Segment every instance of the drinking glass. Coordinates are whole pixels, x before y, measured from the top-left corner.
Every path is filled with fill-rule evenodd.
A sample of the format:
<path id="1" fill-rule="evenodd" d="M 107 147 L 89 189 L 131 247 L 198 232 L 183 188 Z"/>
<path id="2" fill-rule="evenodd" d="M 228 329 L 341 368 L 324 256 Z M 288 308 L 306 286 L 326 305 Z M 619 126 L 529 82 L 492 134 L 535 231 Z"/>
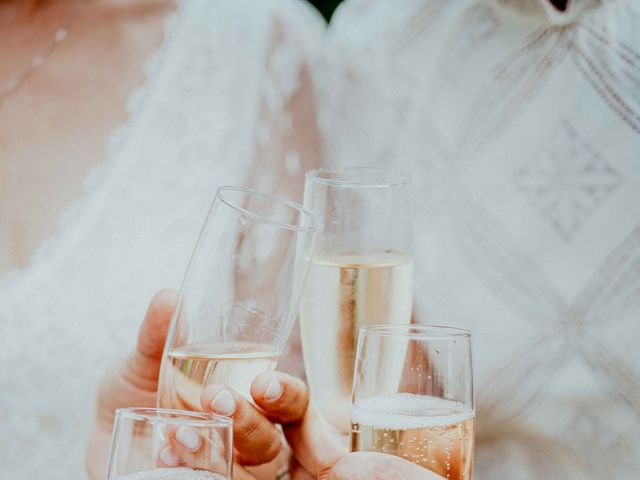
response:
<path id="1" fill-rule="evenodd" d="M 269 195 L 237 187 L 220 187 L 206 220 L 187 270 L 165 346 L 159 385 L 158 407 L 200 411 L 200 393 L 210 383 L 225 383 L 249 399 L 251 382 L 258 374 L 275 368 L 296 316 L 309 264 L 314 236 L 321 224 L 319 217 L 297 204 Z"/>
<path id="2" fill-rule="evenodd" d="M 320 215 L 325 224 L 318 235 L 300 313 L 302 343 L 307 379 L 317 409 L 333 431 L 348 438 L 350 427 L 351 394 L 358 329 L 361 325 L 393 323 L 407 324 L 411 322 L 413 288 L 413 260 L 411 254 L 412 230 L 409 215 L 409 175 L 391 170 L 357 167 L 338 170 L 321 169 L 308 172 L 306 176 L 304 203 L 306 207 Z"/>
<path id="3" fill-rule="evenodd" d="M 139 408 L 117 409 L 114 425 L 108 471 L 106 480 L 230 480 L 232 473 L 232 420 L 218 415 L 163 409 Z"/>
<path id="4" fill-rule="evenodd" d="M 472 476 L 474 438 L 474 403 L 470 335 L 468 331 L 456 328 L 413 325 L 366 326 L 360 329 L 353 387 L 353 404 L 351 425 L 351 450 L 380 452 L 405 458 L 450 480 L 470 480 Z"/>

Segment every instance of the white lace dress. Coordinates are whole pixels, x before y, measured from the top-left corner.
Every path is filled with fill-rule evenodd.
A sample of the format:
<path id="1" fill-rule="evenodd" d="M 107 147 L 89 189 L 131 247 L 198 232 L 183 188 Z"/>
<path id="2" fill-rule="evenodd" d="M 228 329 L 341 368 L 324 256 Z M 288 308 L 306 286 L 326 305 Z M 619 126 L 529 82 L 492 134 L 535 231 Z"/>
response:
<path id="1" fill-rule="evenodd" d="M 478 429 L 476 477 L 480 480 L 634 480 L 640 477 L 640 3 L 636 0 L 574 0 L 563 14 L 545 0 L 350 0 L 337 13 L 330 26 L 329 60 L 333 74 L 323 80 L 324 110 L 321 123 L 332 138 L 328 155 L 333 162 L 392 164 L 412 172 L 415 178 L 416 238 L 416 303 L 420 319 L 470 328 L 474 336 Z"/>
<path id="2" fill-rule="evenodd" d="M 108 366 L 134 347 L 137 330 L 153 292 L 163 287 L 178 287 L 199 228 L 218 185 L 251 183 L 259 188 L 277 190 L 276 178 L 299 186 L 303 160 L 314 156 L 296 151 L 295 124 L 312 123 L 294 101 L 304 76 L 304 59 L 310 56 L 309 46 L 317 45 L 325 25 L 303 2 L 185 0 L 167 22 L 164 45 L 149 63 L 148 79 L 143 89 L 132 97 L 129 122 L 113 137 L 109 156 L 87 182 L 85 197 L 64 216 L 58 233 L 42 247 L 29 268 L 0 276 L 0 479 L 5 480 L 68 480 L 84 478 L 84 447 L 93 418 L 96 382 Z"/>

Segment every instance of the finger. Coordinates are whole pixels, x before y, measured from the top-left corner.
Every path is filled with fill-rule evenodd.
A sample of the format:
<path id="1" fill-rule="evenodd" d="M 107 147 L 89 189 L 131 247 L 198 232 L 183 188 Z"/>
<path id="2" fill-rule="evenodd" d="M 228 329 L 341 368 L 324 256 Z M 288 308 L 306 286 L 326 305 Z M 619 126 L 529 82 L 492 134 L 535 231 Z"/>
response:
<path id="1" fill-rule="evenodd" d="M 232 475 L 233 480 L 256 480 L 256 477 L 245 468 L 237 463 L 235 463 L 233 467 L 233 477 Z"/>
<path id="2" fill-rule="evenodd" d="M 317 478 L 316 476 L 312 475 L 303 468 L 297 461 L 293 461 L 289 470 L 291 480 L 316 480 Z"/>
<path id="3" fill-rule="evenodd" d="M 173 315 L 177 301 L 178 296 L 176 290 L 165 289 L 156 293 L 150 303 L 144 320 L 140 328 L 137 347 L 137 352 L 146 357 L 155 358 L 161 358 L 172 315 Z"/>
<path id="4" fill-rule="evenodd" d="M 271 422 L 286 424 L 299 421 L 305 416 L 308 407 L 309 399 L 308 390 L 305 384 L 301 380 L 281 372 L 265 372 L 256 377 L 251 386 L 251 394 L 257 405 L 263 409 L 263 413 Z"/>
<path id="5" fill-rule="evenodd" d="M 208 448 L 212 442 L 208 439 L 203 438 L 199 433 L 197 429 L 187 425 L 183 425 L 179 426 L 175 425 L 169 425 L 167 428 L 167 436 L 171 445 L 181 458 L 196 454 L 204 449 L 206 444 Z"/>
<path id="6" fill-rule="evenodd" d="M 172 290 L 162 290 L 155 295 L 149 305 L 147 312 L 139 331 L 137 346 L 136 350 L 129 360 L 125 376 L 139 388 L 153 391 L 157 390 L 157 383 L 162 355 L 166 338 L 177 299 L 177 293 Z"/>
<path id="7" fill-rule="evenodd" d="M 246 465 L 257 465 L 271 461 L 277 456 L 282 446 L 281 434 L 275 426 L 261 414 L 259 410 L 246 399 L 233 390 L 223 385 L 211 385 L 202 392 L 201 401 L 203 409 L 222 415 L 232 417 L 234 421 L 233 426 L 234 444 L 237 454 L 236 458 L 239 463 Z"/>
<path id="8" fill-rule="evenodd" d="M 342 456 L 347 453 L 347 449 L 338 443 L 324 427 L 313 405 L 311 405 L 302 421 L 288 425 L 283 429 L 287 440 L 293 451 L 295 458 L 307 472 L 316 477 L 326 467 L 333 464 Z"/>
<path id="9" fill-rule="evenodd" d="M 287 469 L 291 456 L 290 451 L 284 443 L 283 447 L 276 458 L 270 462 L 255 466 L 250 466 L 246 467 L 246 470 L 257 479 L 284 479 L 288 478 L 283 471 Z"/>
<path id="10" fill-rule="evenodd" d="M 180 466 L 184 464 L 183 460 L 180 457 L 173 447 L 169 443 L 160 450 L 157 463 L 160 468 L 171 468 Z"/>
<path id="11" fill-rule="evenodd" d="M 369 452 L 357 452 L 346 455 L 338 461 L 325 478 L 330 480 L 403 480 L 407 479 L 418 480 L 444 480 L 440 476 L 404 459 L 386 454 Z"/>
<path id="12" fill-rule="evenodd" d="M 170 467 L 185 466 L 222 474 L 227 474 L 228 464 L 225 445 L 213 430 L 199 431 L 190 425 L 168 425 L 166 432 L 166 442 L 159 454 L 158 464 L 162 467 Z"/>

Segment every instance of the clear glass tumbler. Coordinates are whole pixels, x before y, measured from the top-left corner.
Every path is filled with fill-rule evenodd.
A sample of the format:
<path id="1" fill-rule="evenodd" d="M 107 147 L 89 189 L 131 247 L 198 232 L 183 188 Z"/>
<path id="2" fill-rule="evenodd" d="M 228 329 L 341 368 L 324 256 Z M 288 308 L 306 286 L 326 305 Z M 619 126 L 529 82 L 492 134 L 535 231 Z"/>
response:
<path id="1" fill-rule="evenodd" d="M 232 427 L 233 423 L 231 419 L 211 414 L 161 409 L 138 408 L 117 409 L 114 425 L 107 480 L 230 480 L 232 476 Z"/>
<path id="2" fill-rule="evenodd" d="M 470 480 L 472 475 L 474 440 L 474 408 L 472 362 L 469 332 L 458 328 L 410 325 L 406 326 L 373 326 L 360 328 L 353 388 L 353 404 L 351 424 L 351 450 L 379 452 L 399 456 L 428 469 L 450 480 Z"/>

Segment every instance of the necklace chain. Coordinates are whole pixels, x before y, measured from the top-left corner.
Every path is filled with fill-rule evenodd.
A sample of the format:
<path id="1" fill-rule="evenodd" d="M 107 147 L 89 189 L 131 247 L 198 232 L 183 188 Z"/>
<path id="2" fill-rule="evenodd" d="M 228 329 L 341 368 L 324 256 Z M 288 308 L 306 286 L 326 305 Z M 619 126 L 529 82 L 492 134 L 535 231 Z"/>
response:
<path id="1" fill-rule="evenodd" d="M 7 98 L 18 91 L 29 77 L 37 70 L 42 67 L 54 52 L 64 41 L 67 38 L 69 27 L 79 13 L 78 2 L 63 25 L 56 29 L 52 39 L 45 49 L 33 57 L 27 68 L 11 81 L 5 83 L 4 88 L 0 89 L 0 108 Z"/>

